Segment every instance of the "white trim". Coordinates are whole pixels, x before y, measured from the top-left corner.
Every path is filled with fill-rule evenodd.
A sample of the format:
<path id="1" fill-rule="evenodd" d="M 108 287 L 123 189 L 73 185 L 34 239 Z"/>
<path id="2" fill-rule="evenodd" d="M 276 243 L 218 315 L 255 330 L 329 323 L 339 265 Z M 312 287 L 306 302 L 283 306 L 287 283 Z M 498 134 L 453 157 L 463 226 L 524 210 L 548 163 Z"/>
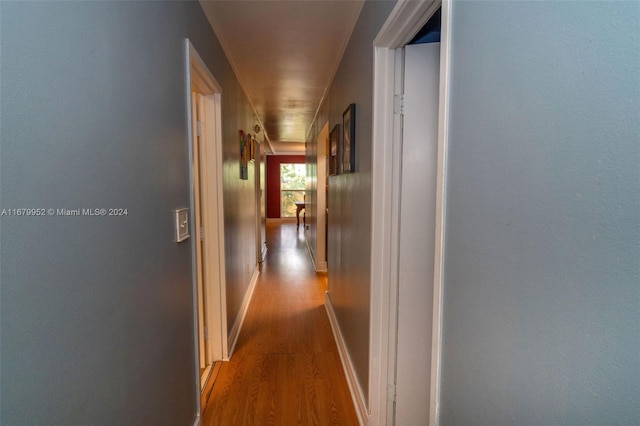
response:
<path id="1" fill-rule="evenodd" d="M 194 420 L 193 426 L 201 426 L 201 423 L 202 419 L 200 413 L 198 412 L 195 419 Z"/>
<path id="2" fill-rule="evenodd" d="M 366 406 L 366 401 L 364 395 L 357 378 L 353 364 L 348 352 L 344 338 L 340 330 L 333 306 L 331 300 L 329 292 L 325 292 L 325 307 L 333 333 L 336 344 L 340 357 L 343 368 L 359 422 L 360 426 L 369 425 L 369 417 Z"/>
<path id="3" fill-rule="evenodd" d="M 255 289 L 260 271 L 258 265 L 255 266 L 250 282 L 250 283 L 244 298 L 234 325 L 229 335 L 229 352 L 228 357 L 224 360 L 228 360 L 232 355 L 238 340 L 241 330 L 243 324 Z"/>
<path id="4" fill-rule="evenodd" d="M 440 394 L 441 378 L 440 374 L 442 341 L 442 318 L 444 274 L 444 243 L 446 208 L 447 161 L 448 147 L 449 92 L 451 61 L 451 27 L 450 22 L 452 1 L 448 0 L 443 0 L 441 7 L 440 75 L 439 98 L 438 141 L 436 211 L 435 244 L 433 310 L 431 384 L 430 395 L 430 411 L 429 426 L 435 426 L 439 424 L 440 412 Z"/>
<path id="5" fill-rule="evenodd" d="M 255 199 L 256 229 L 256 253 L 257 261 L 260 265 L 264 260 L 263 253 L 265 241 L 263 241 L 263 225 L 264 227 L 262 212 L 266 212 L 266 192 L 261 188 L 265 188 L 265 182 L 262 182 L 263 175 L 266 180 L 266 170 L 264 174 L 263 171 L 266 167 L 266 162 L 263 163 L 263 157 L 264 148 L 261 142 L 256 138 L 254 137 L 256 153 L 254 163 Z M 263 200 L 265 204 L 263 206 Z"/>
<path id="6" fill-rule="evenodd" d="M 397 241 L 397 235 L 393 235 L 392 226 L 395 207 L 392 203 L 392 196 L 398 189 L 393 187 L 392 170 L 399 170 L 399 157 L 393 155 L 393 145 L 386 142 L 393 140 L 393 108 L 395 55 L 393 50 L 385 48 L 374 48 L 373 129 L 372 156 L 372 190 L 371 293 L 370 359 L 369 378 L 369 405 L 372 425 L 387 424 L 388 379 L 387 374 L 389 367 L 390 317 L 396 318 L 391 313 L 390 292 L 392 277 L 391 273 L 392 241 Z"/>
<path id="7" fill-rule="evenodd" d="M 206 284 L 209 294 L 205 295 L 206 303 L 216 309 L 209 309 L 208 321 L 214 349 L 206 355 L 209 362 L 213 356 L 224 358 L 227 352 L 226 323 L 226 296 L 223 207 L 222 186 L 222 170 L 221 87 L 195 49 L 189 40 L 185 38 L 185 92 L 187 131 L 187 144 L 189 163 L 190 219 L 193 227 L 194 223 L 196 202 L 193 190 L 196 178 L 193 166 L 194 156 L 201 153 L 194 153 L 194 143 L 192 87 L 196 86 L 207 99 L 206 104 L 208 108 L 205 112 L 208 124 L 213 124 L 214 132 L 206 132 L 206 149 L 202 150 L 200 162 L 205 180 L 209 183 L 202 192 L 202 200 L 204 204 L 203 224 L 215 237 L 205 238 L 205 256 L 204 261 Z M 201 400 L 201 390 L 200 359 L 198 325 L 198 313 L 194 317 L 194 368 L 197 417 L 196 424 L 200 424 Z M 198 310 L 198 293 L 196 247 L 198 238 L 191 238 L 192 264 L 192 279 L 193 309 Z"/>
<path id="8" fill-rule="evenodd" d="M 328 268 L 327 262 L 318 262 L 316 263 L 315 264 L 315 268 L 316 272 L 326 272 L 328 271 L 327 267 Z"/>
<path id="9" fill-rule="evenodd" d="M 450 59 L 449 0 L 399 0 L 375 39 L 374 44 L 373 128 L 372 139 L 372 193 L 371 308 L 369 394 L 370 421 L 372 425 L 393 424 L 395 370 L 398 273 L 399 201 L 401 160 L 398 152 L 401 139 L 401 130 L 398 119 L 393 113 L 393 102 L 394 88 L 403 72 L 400 49 L 408 43 L 442 4 L 442 30 L 440 76 L 437 184 L 436 205 L 436 227 L 434 271 L 433 331 L 429 425 L 434 426 L 438 424 L 439 410 L 442 286 L 446 169 L 448 88 Z"/>
<path id="10" fill-rule="evenodd" d="M 327 151 L 329 139 L 329 121 L 326 121 L 322 127 L 316 139 L 315 160 L 316 158 L 316 186 L 316 195 L 315 206 L 311 205 L 312 209 L 315 208 L 311 215 L 315 217 L 315 240 L 314 261 L 317 271 L 326 271 L 327 251 L 326 245 L 327 237 L 327 201 L 326 197 L 327 193 Z"/>
<path id="11" fill-rule="evenodd" d="M 305 241 L 307 249 L 307 251 L 312 262 L 314 266 L 314 270 L 316 266 L 316 259 L 313 252 L 312 247 L 309 240 L 308 235 L 308 233 L 305 229 L 304 235 L 305 233 Z"/>
<path id="12" fill-rule="evenodd" d="M 201 405 L 204 407 L 206 407 L 211 398 L 213 392 L 213 388 L 219 374 L 221 368 L 222 362 L 217 362 L 213 364 L 211 369 L 202 392 L 200 397 Z M 200 415 L 203 416 L 204 412 Z"/>
<path id="13" fill-rule="evenodd" d="M 185 38 L 185 96 L 187 119 L 187 144 L 190 164 L 193 150 L 192 133 L 192 123 L 193 117 L 191 105 L 192 105 L 191 82 L 191 51 L 192 47 L 189 40 Z M 196 398 L 197 402 L 196 407 L 196 421 L 199 425 L 199 420 L 201 408 L 200 399 L 201 390 L 200 383 L 200 373 L 199 369 L 200 363 L 198 320 L 197 313 L 194 317 L 193 332 L 195 348 L 194 355 L 194 365 L 195 387 Z M 193 289 L 192 294 L 192 301 L 193 309 L 197 310 L 198 303 L 197 294 L 197 282 L 194 281 L 197 274 L 196 270 L 197 266 L 195 261 L 192 261 L 191 271 L 193 279 L 192 285 Z M 193 224 L 193 213 L 194 209 L 192 196 L 190 199 L 190 220 Z M 193 183 L 193 174 L 189 163 L 189 184 L 191 189 Z M 193 246 L 194 242 L 191 240 L 192 250 L 192 254 L 194 249 Z"/>
<path id="14" fill-rule="evenodd" d="M 403 47 L 413 38 L 440 6 L 441 1 L 427 0 L 399 0 L 390 14 L 385 23 L 374 40 L 374 46 L 394 49 Z"/>
<path id="15" fill-rule="evenodd" d="M 197 129 L 198 125 L 198 118 L 196 112 L 201 102 L 202 96 L 192 90 L 191 95 L 191 127 L 192 131 L 191 136 L 192 145 L 191 154 L 191 167 L 190 174 L 193 178 L 193 183 L 191 186 L 191 198 L 193 202 L 191 227 L 194 237 L 194 241 L 190 241 L 190 245 L 194 251 L 196 260 L 196 274 L 195 278 L 197 285 L 197 308 L 196 308 L 198 319 L 198 342 L 202 343 L 205 338 L 204 329 L 208 320 L 205 316 L 206 309 L 202 309 L 206 305 L 204 293 L 204 276 L 199 272 L 203 270 L 204 263 L 202 245 L 196 243 L 201 240 L 201 231 L 203 224 L 203 220 L 200 205 L 204 201 L 201 197 L 200 180 L 200 145 L 193 129 Z M 198 344 L 199 360 L 199 364 L 200 368 L 207 363 L 207 349 L 206 344 Z M 196 74 L 192 70 L 192 75 Z"/>
<path id="16" fill-rule="evenodd" d="M 217 171 L 215 182 L 216 183 L 208 186 L 213 193 L 209 197 L 216 197 L 217 209 L 215 218 L 212 218 L 217 229 L 218 236 L 217 241 L 208 240 L 208 245 L 217 242 L 216 250 L 209 250 L 208 260 L 210 265 L 213 265 L 217 256 L 217 281 L 219 285 L 216 292 L 211 295 L 216 299 L 211 303 L 215 306 L 220 306 L 220 316 L 216 324 L 221 331 L 217 337 L 220 341 L 221 347 L 220 359 L 226 359 L 229 355 L 229 350 L 227 344 L 227 333 L 226 276 L 225 226 L 224 222 L 223 187 L 223 179 L 222 174 L 224 169 L 223 164 L 222 118 L 222 101 L 219 94 L 215 99 L 216 108 L 218 112 L 215 115 L 216 138 L 215 147 L 215 161 L 213 169 Z M 215 181 L 209 177 L 209 182 L 212 183 Z"/>
<path id="17" fill-rule="evenodd" d="M 307 248 L 309 255 L 314 267 L 315 272 L 327 272 L 327 262 L 325 261 L 317 261 L 312 250 L 312 247 L 309 241 L 309 238 L 306 238 L 307 234 L 306 230 L 305 233 L 305 239 Z"/>
<path id="18" fill-rule="evenodd" d="M 212 365 L 214 364 L 210 364 L 205 367 L 205 369 L 201 375 L 201 394 L 205 388 L 210 377 L 210 375 L 212 371 Z"/>
<path id="19" fill-rule="evenodd" d="M 202 225 L 209 234 L 204 240 L 205 252 L 204 256 L 205 284 L 205 304 L 209 307 L 206 322 L 210 330 L 209 340 L 212 348 L 207 355 L 207 363 L 228 358 L 227 336 L 225 252 L 224 247 L 224 217 L 222 172 L 223 168 L 222 155 L 221 87 L 188 40 L 189 62 L 192 80 L 188 87 L 188 91 L 194 84 L 202 93 L 200 105 L 202 113 L 206 118 L 205 122 L 212 127 L 214 131 L 204 131 L 203 142 L 200 147 L 200 163 L 202 167 L 200 172 L 206 185 L 201 188 L 203 207 Z M 192 207 L 192 216 L 195 216 L 196 202 Z M 199 238 L 195 238 L 192 243 L 195 247 Z"/>
<path id="20" fill-rule="evenodd" d="M 296 217 L 284 217 L 280 218 L 268 218 L 266 219 L 267 223 L 296 223 Z"/>

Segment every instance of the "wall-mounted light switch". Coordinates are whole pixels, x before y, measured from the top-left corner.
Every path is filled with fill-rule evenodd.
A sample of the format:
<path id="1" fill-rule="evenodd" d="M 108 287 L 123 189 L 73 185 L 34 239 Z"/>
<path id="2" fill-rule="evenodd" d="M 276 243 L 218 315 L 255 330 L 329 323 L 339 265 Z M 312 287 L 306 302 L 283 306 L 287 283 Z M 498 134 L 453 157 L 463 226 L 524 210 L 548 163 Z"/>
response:
<path id="1" fill-rule="evenodd" d="M 189 230 L 189 208 L 182 208 L 174 211 L 175 225 L 176 238 L 176 242 L 181 242 L 186 240 L 190 237 Z"/>

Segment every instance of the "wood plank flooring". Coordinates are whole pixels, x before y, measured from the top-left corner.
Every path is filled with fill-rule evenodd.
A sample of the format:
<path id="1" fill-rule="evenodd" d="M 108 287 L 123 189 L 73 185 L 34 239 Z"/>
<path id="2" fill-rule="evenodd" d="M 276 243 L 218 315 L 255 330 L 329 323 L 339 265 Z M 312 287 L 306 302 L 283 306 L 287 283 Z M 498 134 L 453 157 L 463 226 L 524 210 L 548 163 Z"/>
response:
<path id="1" fill-rule="evenodd" d="M 326 289 L 326 276 L 319 275 L 314 271 L 308 255 L 302 229 L 297 232 L 295 224 L 271 224 L 267 225 L 267 256 L 232 359 L 222 365 L 204 411 L 203 426 L 268 425 L 331 425 L 350 426 L 358 423 L 324 305 L 324 293 Z"/>

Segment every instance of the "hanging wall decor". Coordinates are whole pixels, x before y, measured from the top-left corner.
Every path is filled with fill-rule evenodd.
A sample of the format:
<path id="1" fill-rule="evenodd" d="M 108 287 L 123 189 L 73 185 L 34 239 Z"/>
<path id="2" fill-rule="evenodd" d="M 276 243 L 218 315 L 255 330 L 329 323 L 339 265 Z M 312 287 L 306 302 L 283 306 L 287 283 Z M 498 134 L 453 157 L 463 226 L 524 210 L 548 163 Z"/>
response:
<path id="1" fill-rule="evenodd" d="M 355 172 L 355 104 L 350 104 L 343 114 L 343 132 L 342 167 L 341 173 L 351 173 Z"/>
<path id="2" fill-rule="evenodd" d="M 248 161 L 250 153 L 249 154 L 250 135 L 246 134 L 241 130 L 239 131 L 240 153 L 240 179 L 244 180 L 248 180 Z"/>
<path id="3" fill-rule="evenodd" d="M 339 124 L 336 124 L 330 133 L 329 138 L 329 175 L 337 175 L 339 172 L 339 160 L 338 151 L 340 135 L 340 128 Z"/>

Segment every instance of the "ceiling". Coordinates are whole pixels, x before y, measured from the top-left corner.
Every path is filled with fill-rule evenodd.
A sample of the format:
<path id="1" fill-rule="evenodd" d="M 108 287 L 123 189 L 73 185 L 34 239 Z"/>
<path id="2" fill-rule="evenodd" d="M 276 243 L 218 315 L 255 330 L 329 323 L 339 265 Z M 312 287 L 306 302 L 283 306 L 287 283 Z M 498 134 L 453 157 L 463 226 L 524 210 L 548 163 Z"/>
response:
<path id="1" fill-rule="evenodd" d="M 237 76 L 255 111 L 268 143 L 267 152 L 275 154 L 294 154 L 304 153 L 304 142 L 317 111 L 332 80 L 363 4 L 362 0 L 290 0 L 284 1 L 262 0 L 255 1 L 235 0 L 231 1 L 209 0 L 200 0 L 204 11 L 212 26 Z"/>

